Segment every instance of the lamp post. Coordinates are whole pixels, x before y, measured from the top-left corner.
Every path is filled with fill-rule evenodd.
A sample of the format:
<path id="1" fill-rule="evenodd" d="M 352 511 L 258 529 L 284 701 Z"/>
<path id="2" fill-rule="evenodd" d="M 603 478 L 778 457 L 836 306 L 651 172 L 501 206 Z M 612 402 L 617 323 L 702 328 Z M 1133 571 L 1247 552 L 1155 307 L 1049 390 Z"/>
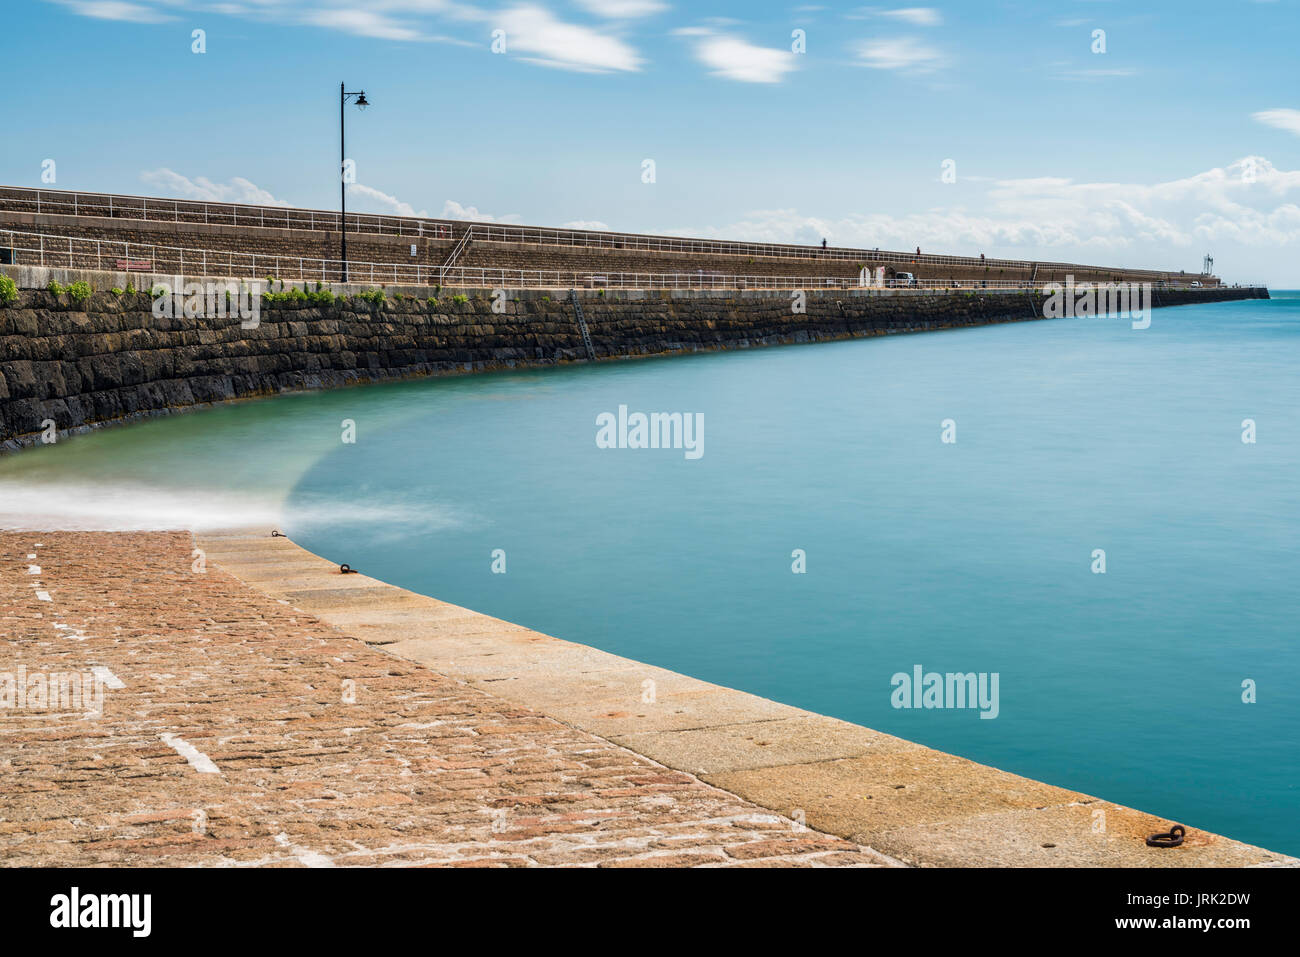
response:
<path id="1" fill-rule="evenodd" d="M 347 183 L 345 166 L 346 162 L 345 151 L 345 105 L 350 97 L 357 97 L 355 104 L 360 110 L 364 110 L 369 104 L 363 91 L 355 92 L 345 92 L 345 83 L 340 83 L 340 172 L 341 208 L 340 224 L 341 230 L 341 258 L 342 282 L 348 282 L 348 274 L 346 240 L 346 187 Z"/>

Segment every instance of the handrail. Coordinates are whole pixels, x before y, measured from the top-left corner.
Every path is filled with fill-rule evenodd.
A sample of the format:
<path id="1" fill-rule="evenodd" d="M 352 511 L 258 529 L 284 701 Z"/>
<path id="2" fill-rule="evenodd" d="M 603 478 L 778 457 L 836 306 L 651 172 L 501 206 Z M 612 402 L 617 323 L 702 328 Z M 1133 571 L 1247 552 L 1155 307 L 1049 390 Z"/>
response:
<path id="1" fill-rule="evenodd" d="M 371 214 L 348 213 L 349 231 L 451 238 L 459 231 L 474 231 L 475 239 L 487 242 L 513 242 L 609 249 L 651 250 L 669 252 L 866 263 L 909 263 L 917 265 L 1028 269 L 1035 267 L 1122 272 L 1131 277 L 1215 279 L 1209 274 L 1115 268 L 1077 263 L 983 258 L 844 247 L 828 247 L 700 239 L 594 230 L 576 230 Z M 42 213 L 63 210 L 77 216 L 107 214 L 114 218 L 238 225 L 271 228 L 300 228 L 332 231 L 339 227 L 339 212 L 302 208 L 155 198 L 139 196 L 0 186 L 0 210 L 13 203 Z"/>
<path id="2" fill-rule="evenodd" d="M 464 232 L 461 238 L 452 249 L 440 267 L 439 276 L 439 285 L 443 283 L 448 272 L 455 264 L 460 255 L 473 239 L 474 227 L 472 223 Z"/>
<path id="3" fill-rule="evenodd" d="M 271 278 L 325 282 L 341 281 L 343 260 L 203 249 L 0 229 L 17 265 L 35 265 L 59 268 L 90 268 L 113 271 L 237 278 Z M 443 267 L 420 264 L 347 261 L 348 274 L 353 281 L 433 286 L 436 276 L 439 285 L 518 288 L 602 288 L 756 290 L 881 289 L 858 278 L 840 277 L 738 275 L 700 271 L 675 273 L 538 270 L 497 267 Z M 887 279 L 883 288 L 893 291 L 923 291 L 953 293 L 993 292 L 1038 289 L 1040 284 L 1019 280 L 926 279 L 910 281 Z M 1159 282 L 1157 288 L 1186 288 L 1192 283 Z"/>

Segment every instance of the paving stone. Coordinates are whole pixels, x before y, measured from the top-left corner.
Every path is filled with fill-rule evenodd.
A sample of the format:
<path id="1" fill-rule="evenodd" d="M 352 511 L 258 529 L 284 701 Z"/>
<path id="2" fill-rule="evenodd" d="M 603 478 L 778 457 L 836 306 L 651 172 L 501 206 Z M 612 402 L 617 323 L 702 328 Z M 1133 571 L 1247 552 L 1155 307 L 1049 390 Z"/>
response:
<path id="1" fill-rule="evenodd" d="M 124 685 L 104 692 L 102 714 L 87 707 L 0 708 L 0 863 L 8 866 L 193 865 L 683 866 L 770 860 L 781 866 L 883 866 L 888 860 L 848 840 L 803 832 L 797 823 L 537 711 L 376 649 L 235 579 L 214 560 L 222 548 L 208 548 L 208 573 L 193 574 L 189 533 L 1 532 L 0 537 L 0 673 L 79 674 L 95 665 L 107 667 Z M 306 590 L 312 602 L 381 598 L 386 587 L 355 586 Z M 54 601 L 36 600 L 26 557 L 40 540 L 41 584 Z M 283 539 L 257 545 L 264 555 L 287 556 Z"/>

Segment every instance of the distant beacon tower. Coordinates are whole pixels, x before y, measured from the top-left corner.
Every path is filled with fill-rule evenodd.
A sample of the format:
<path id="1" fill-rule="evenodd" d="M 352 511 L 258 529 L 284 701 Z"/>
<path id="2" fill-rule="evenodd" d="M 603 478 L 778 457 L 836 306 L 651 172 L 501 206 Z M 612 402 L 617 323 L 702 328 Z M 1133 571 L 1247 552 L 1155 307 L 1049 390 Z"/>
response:
<path id="1" fill-rule="evenodd" d="M 1208 252 L 1204 258 L 1202 274 L 1206 275 L 1210 275 L 1213 273 L 1214 261 L 1213 257 Z"/>

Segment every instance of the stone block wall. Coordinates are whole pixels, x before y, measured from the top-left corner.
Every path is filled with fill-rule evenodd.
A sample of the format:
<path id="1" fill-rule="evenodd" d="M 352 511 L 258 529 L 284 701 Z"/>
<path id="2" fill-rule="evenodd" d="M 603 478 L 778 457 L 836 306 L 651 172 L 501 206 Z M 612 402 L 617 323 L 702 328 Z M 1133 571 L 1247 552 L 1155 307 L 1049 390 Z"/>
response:
<path id="1" fill-rule="evenodd" d="M 1160 271 L 1091 266 L 1022 268 L 991 261 L 987 266 L 938 264 L 925 255 L 912 260 L 874 259 L 865 251 L 860 259 L 848 260 L 821 255 L 781 257 L 719 252 L 683 252 L 474 240 L 457 262 L 459 266 L 488 269 L 560 271 L 574 274 L 565 281 L 584 286 L 586 276 L 616 273 L 657 273 L 819 278 L 834 277 L 853 284 L 862 268 L 884 267 L 887 277 L 904 270 L 924 280 L 956 280 L 970 286 L 982 281 L 1032 281 L 1037 284 L 1064 280 L 1068 273 L 1081 282 L 1156 281 L 1217 283 L 1217 279 Z M 0 207 L 0 245 L 6 244 L 5 229 L 59 236 L 166 246 L 235 254 L 231 262 L 249 263 L 248 254 L 258 255 L 258 274 L 299 277 L 298 258 L 336 260 L 341 256 L 338 229 L 308 229 L 145 220 L 17 211 Z M 454 244 L 453 239 L 348 232 L 349 262 L 433 266 L 443 263 Z M 308 278 L 339 279 L 338 275 L 312 275 Z M 279 267 L 268 257 L 283 257 Z M 142 249 L 131 255 L 147 255 Z"/>
<path id="2" fill-rule="evenodd" d="M 333 303 L 263 302 L 258 327 L 244 330 L 237 319 L 155 318 L 149 296 L 97 291 L 81 304 L 43 289 L 22 289 L 16 302 L 0 308 L 0 446 L 10 448 L 35 442 L 48 419 L 61 433 L 231 399 L 405 377 L 548 365 L 587 359 L 571 302 L 536 291 L 515 292 L 502 314 L 493 313 L 489 289 L 430 300 L 428 289 L 390 287 L 382 304 L 346 297 Z M 943 294 L 850 290 L 808 293 L 806 313 L 793 313 L 788 295 L 768 293 L 588 292 L 582 296 L 583 309 L 597 356 L 601 359 L 851 338 L 1041 318 L 1043 297 L 1037 293 Z M 1220 288 L 1158 292 L 1158 306 L 1267 296 L 1266 290 Z M 87 273 L 96 289 L 105 289 L 104 277 Z"/>

